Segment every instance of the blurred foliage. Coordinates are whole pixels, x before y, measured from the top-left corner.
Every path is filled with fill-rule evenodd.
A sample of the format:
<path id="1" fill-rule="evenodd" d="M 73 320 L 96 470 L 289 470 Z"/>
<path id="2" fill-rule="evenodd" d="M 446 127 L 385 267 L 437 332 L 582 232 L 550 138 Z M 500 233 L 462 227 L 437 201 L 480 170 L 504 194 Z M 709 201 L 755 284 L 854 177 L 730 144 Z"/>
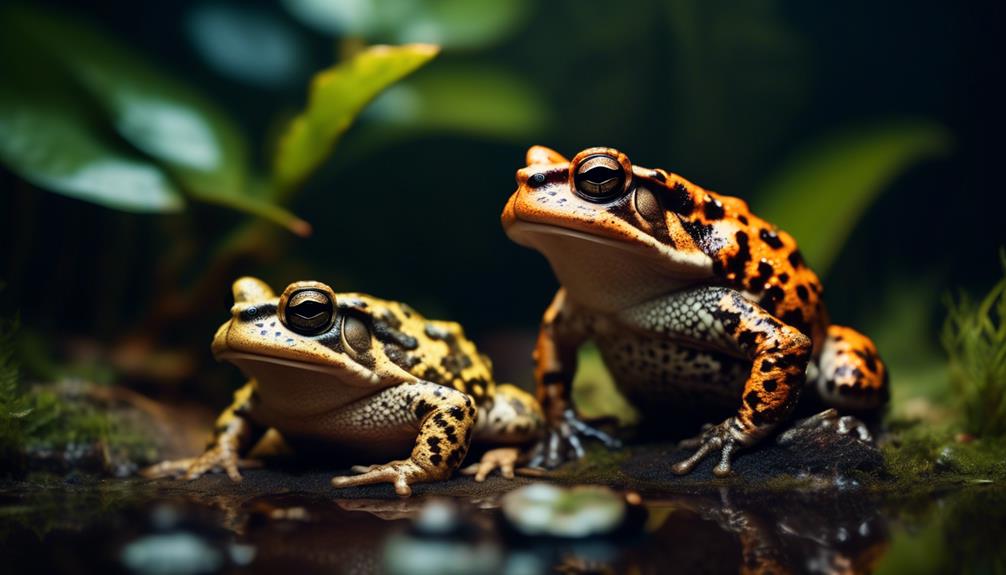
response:
<path id="1" fill-rule="evenodd" d="M 622 425 L 631 425 L 638 422 L 639 414 L 629 402 L 618 391 L 612 378 L 596 345 L 588 344 L 579 349 L 576 374 L 572 386 L 572 394 L 573 400 L 580 414 L 588 419 L 595 418 L 613 417 Z"/>
<path id="2" fill-rule="evenodd" d="M 876 294 L 875 309 L 882 310 L 860 325 L 881 351 L 883 359 L 892 370 L 890 416 L 894 418 L 923 419 L 929 422 L 950 420 L 954 417 L 946 358 L 933 335 L 929 310 L 939 308 L 939 287 L 933 272 L 910 279 L 904 278 L 886 282 L 880 293 Z"/>
<path id="3" fill-rule="evenodd" d="M 950 138 L 944 128 L 932 122 L 917 121 L 878 125 L 856 130 L 845 129 L 841 133 L 823 138 L 801 149 L 780 172 L 764 184 L 757 211 L 764 217 L 780 226 L 797 238 L 804 257 L 821 275 L 825 275 L 861 216 L 878 195 L 889 187 L 893 179 L 920 161 L 948 151 Z"/>
<path id="4" fill-rule="evenodd" d="M 439 44 L 449 48 L 469 48 L 482 47 L 498 40 L 514 31 L 528 13 L 529 4 L 528 0 L 509 0 L 502 2 L 495 0 L 283 0 L 292 14 L 307 25 L 332 35 L 361 37 L 371 41 L 398 43 L 426 42 Z"/>
<path id="5" fill-rule="evenodd" d="M 18 328 L 18 321 L 0 318 L 0 461 L 11 461 L 19 451 L 25 435 L 23 419 L 31 413 L 31 406 L 28 400 L 21 392 L 18 386 L 18 366 L 14 357 L 15 343 L 14 338 Z"/>
<path id="6" fill-rule="evenodd" d="M 5 42 L 5 65 L 37 83 L 50 84 L 65 73 L 98 105 L 117 134 L 164 168 L 196 199 L 222 205 L 272 220 L 303 236 L 310 232 L 308 225 L 272 200 L 289 195 L 265 193 L 250 169 L 244 135 L 224 112 L 193 89 L 157 70 L 156 66 L 132 54 L 130 50 L 80 20 L 24 7 L 6 8 L 2 14 L 3 29 L 24 31 L 30 46 L 52 60 L 29 67 L 21 60 L 22 42 Z M 161 211 L 179 208 L 181 202 L 174 189 L 157 167 L 138 163 L 130 164 L 106 151 L 81 122 L 72 122 L 77 103 L 70 90 L 59 90 L 63 97 L 46 109 L 38 110 L 32 94 L 20 88 L 4 91 L 6 117 L 0 157 L 34 183 L 112 207 L 135 207 Z M 437 50 L 428 46 L 372 48 L 357 54 L 352 60 L 316 77 L 308 112 L 292 122 L 275 161 L 279 185 L 286 191 L 303 180 L 329 154 L 337 138 L 376 94 L 433 58 Z M 61 146 L 45 155 L 33 148 Z M 82 158 L 68 168 L 62 162 L 75 157 Z"/>
<path id="7" fill-rule="evenodd" d="M 0 67 L 7 78 L 0 86 L 0 160 L 20 176 L 40 187 L 116 209 L 140 212 L 167 212 L 180 210 L 185 202 L 169 177 L 161 168 L 119 145 L 100 130 L 97 122 L 75 90 L 75 86 L 61 74 L 36 74 L 35 70 L 57 70 L 56 62 L 34 47 L 28 37 L 10 23 L 8 10 L 0 15 L 7 34 L 0 36 Z"/>
<path id="8" fill-rule="evenodd" d="M 518 141 L 547 127 L 548 113 L 536 92 L 518 77 L 498 68 L 455 64 L 435 67 L 392 87 L 379 97 L 370 110 L 371 117 L 381 123 L 384 132 L 399 130 L 416 134 L 443 132 L 482 138 Z"/>
<path id="9" fill-rule="evenodd" d="M 0 16 L 3 29 L 24 31 L 25 43 L 6 44 L 4 58 L 9 68 L 44 85 L 69 76 L 76 83 L 59 92 L 62 97 L 52 115 L 40 114 L 54 123 L 74 114 L 81 102 L 95 102 L 95 111 L 123 138 L 176 178 L 194 198 L 259 215 L 289 226 L 298 226 L 299 220 L 280 207 L 260 200 L 249 193 L 247 155 L 244 137 L 224 113 L 188 86 L 158 71 L 157 67 L 137 56 L 105 34 L 91 28 L 86 21 L 21 6 L 6 7 Z M 148 210 L 178 209 L 180 200 L 164 201 L 163 196 L 174 192 L 157 167 L 145 163 L 132 167 L 94 145 L 87 148 L 86 175 L 109 178 L 120 185 L 110 186 L 101 180 L 91 185 L 81 199 L 100 199 L 102 204 L 113 208 L 141 203 Z M 11 125 L 7 138 L 40 138 L 40 145 L 67 145 L 58 132 L 44 139 L 22 117 L 37 95 L 21 89 L 11 94 Z M 31 181 L 45 188 L 66 168 L 60 165 L 61 149 L 32 166 L 42 173 Z M 79 132 L 71 143 L 99 139 L 100 127 L 95 121 L 86 133 L 81 125 L 67 124 Z M 49 60 L 38 66 L 22 60 L 22 54 L 44 53 Z M 69 172 L 77 179 L 82 170 Z M 67 186 L 55 187 L 60 192 Z"/>
<path id="10" fill-rule="evenodd" d="M 942 333 L 942 343 L 950 359 L 951 382 L 960 402 L 967 431 L 981 437 L 1000 437 L 1006 434 L 1006 277 L 1003 277 L 981 301 L 975 303 L 963 292 L 958 299 L 947 298 L 948 314 Z M 1006 274 L 1006 249 L 999 251 L 1004 274 Z"/>
<path id="11" fill-rule="evenodd" d="M 307 106 L 304 112 L 293 119 L 279 142 L 273 170 L 279 197 L 283 198 L 287 191 L 298 185 L 325 160 L 354 119 L 373 98 L 387 87 L 425 64 L 439 52 L 437 46 L 417 44 L 396 47 L 378 46 L 359 53 L 349 61 L 319 73 L 313 79 Z"/>
<path id="12" fill-rule="evenodd" d="M 731 195 L 746 195 L 753 191 L 746 175 L 763 173 L 772 156 L 786 147 L 784 140 L 806 105 L 808 86 L 811 80 L 807 43 L 785 16 L 784 3 L 772 0 L 749 1 L 717 0 L 670 0 L 660 4 L 668 28 L 669 62 L 662 70 L 668 78 L 666 112 L 669 116 L 663 134 L 678 170 L 694 181 L 720 189 Z M 721 161 L 724 154 L 732 156 L 728 162 Z"/>
<path id="13" fill-rule="evenodd" d="M 191 192 L 198 197 L 224 202 L 230 197 L 241 197 L 248 169 L 245 140 L 236 125 L 218 108 L 185 84 L 163 73 L 151 61 L 135 56 L 129 48 L 113 40 L 109 34 L 89 27 L 76 18 L 65 18 L 52 13 L 30 10 L 11 10 L 11 26 L 25 30 L 36 44 L 63 67 L 49 72 L 69 74 L 103 110 L 114 130 L 125 140 L 169 170 Z"/>
<path id="14" fill-rule="evenodd" d="M 268 10 L 243 3 L 206 2 L 195 5 L 186 19 L 186 30 L 195 49 L 212 69 L 220 74 L 254 86 L 267 89 L 293 84 L 301 75 L 308 60 L 308 50 L 294 26 L 278 18 Z"/>
<path id="15" fill-rule="evenodd" d="M 27 454 L 34 450 L 62 450 L 76 446 L 106 445 L 111 442 L 121 445 L 135 442 L 131 434 L 112 433 L 118 430 L 108 414 L 94 406 L 79 402 L 67 402 L 53 391 L 46 389 L 28 389 L 19 383 L 18 366 L 15 357 L 15 338 L 18 328 L 17 320 L 0 319 L 0 471 L 19 471 Z"/>

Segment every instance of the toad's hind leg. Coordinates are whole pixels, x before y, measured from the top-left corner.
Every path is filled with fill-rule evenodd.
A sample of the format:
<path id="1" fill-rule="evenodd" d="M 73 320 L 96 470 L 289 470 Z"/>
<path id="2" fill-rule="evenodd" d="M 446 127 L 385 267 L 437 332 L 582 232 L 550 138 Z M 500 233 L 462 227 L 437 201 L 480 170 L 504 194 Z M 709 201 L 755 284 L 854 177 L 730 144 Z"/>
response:
<path id="1" fill-rule="evenodd" d="M 408 422 L 418 426 L 418 436 L 410 458 L 377 465 L 352 467 L 357 475 L 333 477 L 332 484 L 338 488 L 383 483 L 392 483 L 398 495 L 404 497 L 411 495 L 411 484 L 446 479 L 460 465 L 468 450 L 477 414 L 473 399 L 468 395 L 451 388 L 427 382 L 400 385 L 386 390 L 367 400 L 344 409 L 345 419 L 360 423 L 370 420 L 368 413 L 379 406 L 387 406 L 400 411 Z"/>
<path id="2" fill-rule="evenodd" d="M 496 385 L 493 397 L 479 406 L 479 416 L 475 431 L 475 440 L 479 442 L 505 444 L 517 444 L 524 443 L 539 436 L 544 428 L 544 417 L 541 407 L 531 394 L 515 386 L 508 384 Z"/>
<path id="3" fill-rule="evenodd" d="M 842 410 L 865 411 L 877 409 L 885 404 L 889 397 L 888 370 L 878 354 L 876 347 L 868 337 L 849 327 L 833 325 L 828 327 L 827 336 L 817 360 L 818 375 L 812 386 L 826 405 Z"/>
<path id="4" fill-rule="evenodd" d="M 477 482 L 482 482 L 494 469 L 498 469 L 505 478 L 512 478 L 517 464 L 526 460 L 527 456 L 519 446 L 539 437 L 543 434 L 545 427 L 544 415 L 540 406 L 532 395 L 517 387 L 509 384 L 496 385 L 493 395 L 480 405 L 474 440 L 479 443 L 505 445 L 488 451 L 484 454 L 479 462 L 461 470 L 463 474 L 474 475 Z"/>

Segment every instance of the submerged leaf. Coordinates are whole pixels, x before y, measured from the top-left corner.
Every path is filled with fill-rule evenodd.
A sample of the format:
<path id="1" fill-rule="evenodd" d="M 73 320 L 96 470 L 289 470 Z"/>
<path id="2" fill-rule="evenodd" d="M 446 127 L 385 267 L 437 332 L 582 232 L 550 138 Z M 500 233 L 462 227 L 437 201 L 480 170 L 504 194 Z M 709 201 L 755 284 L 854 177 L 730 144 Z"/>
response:
<path id="1" fill-rule="evenodd" d="M 802 151 L 763 187 L 761 206 L 757 211 L 763 216 L 776 223 L 799 239 L 801 250 L 808 261 L 823 274 L 831 264 L 864 210 L 896 176 L 919 161 L 945 152 L 949 147 L 949 137 L 944 127 L 928 122 L 913 122 L 884 125 L 833 135 Z"/>
<path id="2" fill-rule="evenodd" d="M 366 49 L 347 61 L 317 74 L 312 82 L 307 108 L 292 120 L 279 143 L 274 165 L 274 176 L 280 194 L 288 193 L 322 163 L 357 116 L 380 92 L 426 63 L 438 53 L 437 46 L 416 44 L 401 46 L 377 46 Z"/>

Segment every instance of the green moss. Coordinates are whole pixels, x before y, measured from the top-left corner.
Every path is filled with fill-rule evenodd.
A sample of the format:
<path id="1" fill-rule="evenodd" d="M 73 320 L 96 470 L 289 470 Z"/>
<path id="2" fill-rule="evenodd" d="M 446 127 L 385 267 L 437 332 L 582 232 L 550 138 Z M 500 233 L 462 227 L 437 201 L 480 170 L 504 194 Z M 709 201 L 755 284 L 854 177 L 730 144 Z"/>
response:
<path id="1" fill-rule="evenodd" d="M 900 422 L 891 422 L 891 434 L 882 447 L 886 462 L 888 475 L 879 486 L 906 493 L 964 484 L 999 483 L 1006 482 L 1006 445 L 1001 440 L 974 438 L 961 432 L 952 424 L 933 426 L 924 423 Z"/>
<path id="2" fill-rule="evenodd" d="M 981 437 L 1001 437 L 1006 435 L 1006 278 L 1004 276 L 980 302 L 975 302 L 962 293 L 956 301 L 948 297 L 948 315 L 942 334 L 942 342 L 949 356 L 951 380 L 959 401 L 966 431 Z M 1001 265 L 1006 272 L 1006 249 L 1000 252 Z"/>
<path id="3" fill-rule="evenodd" d="M 150 441 L 138 430 L 132 428 L 113 413 L 101 408 L 83 397 L 74 397 L 51 388 L 24 389 L 19 382 L 19 372 L 14 352 L 18 321 L 0 319 L 0 466 L 7 471 L 21 470 L 31 453 L 42 451 L 61 453 L 72 447 L 93 446 L 101 451 L 106 461 L 112 453 L 122 458 L 146 460 L 152 459 Z"/>
<path id="4" fill-rule="evenodd" d="M 14 461 L 24 441 L 25 435 L 25 421 L 31 412 L 31 401 L 21 393 L 18 386 L 18 366 L 14 358 L 14 339 L 18 326 L 18 319 L 10 320 L 0 318 L 0 461 L 7 462 Z"/>
<path id="5" fill-rule="evenodd" d="M 554 472 L 553 478 L 560 481 L 569 481 L 577 483 L 591 483 L 620 484 L 625 482 L 621 469 L 621 465 L 630 455 L 630 449 L 610 449 L 601 445 L 593 444 L 588 446 L 586 456 L 559 469 Z"/>

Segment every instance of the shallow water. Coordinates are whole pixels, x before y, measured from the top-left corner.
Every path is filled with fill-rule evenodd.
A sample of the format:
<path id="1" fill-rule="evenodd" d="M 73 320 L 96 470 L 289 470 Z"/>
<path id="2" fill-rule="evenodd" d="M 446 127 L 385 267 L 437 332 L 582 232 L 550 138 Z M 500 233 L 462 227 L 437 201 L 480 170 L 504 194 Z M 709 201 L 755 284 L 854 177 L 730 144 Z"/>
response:
<path id="1" fill-rule="evenodd" d="M 756 571 L 831 573 L 1006 573 L 1006 490 L 997 485 L 977 484 L 937 493 L 879 495 L 858 491 L 826 494 L 797 492 L 762 494 L 722 490 L 703 495 L 644 493 L 642 508 L 617 535 L 572 541 L 521 536 L 504 521 L 498 493 L 454 497 L 449 500 L 458 511 L 458 524 L 438 536 L 416 530 L 412 521 L 435 496 L 422 495 L 408 499 L 340 499 L 312 490 L 263 494 L 246 489 L 191 489 L 184 485 L 133 481 L 72 479 L 39 483 L 9 483 L 0 487 L 0 559 L 4 572 L 78 573 L 82 572 L 201 573 L 223 572 L 360 573 L 383 572 L 437 573 L 454 572 L 515 573 L 646 573 L 685 572 L 730 573 Z"/>

